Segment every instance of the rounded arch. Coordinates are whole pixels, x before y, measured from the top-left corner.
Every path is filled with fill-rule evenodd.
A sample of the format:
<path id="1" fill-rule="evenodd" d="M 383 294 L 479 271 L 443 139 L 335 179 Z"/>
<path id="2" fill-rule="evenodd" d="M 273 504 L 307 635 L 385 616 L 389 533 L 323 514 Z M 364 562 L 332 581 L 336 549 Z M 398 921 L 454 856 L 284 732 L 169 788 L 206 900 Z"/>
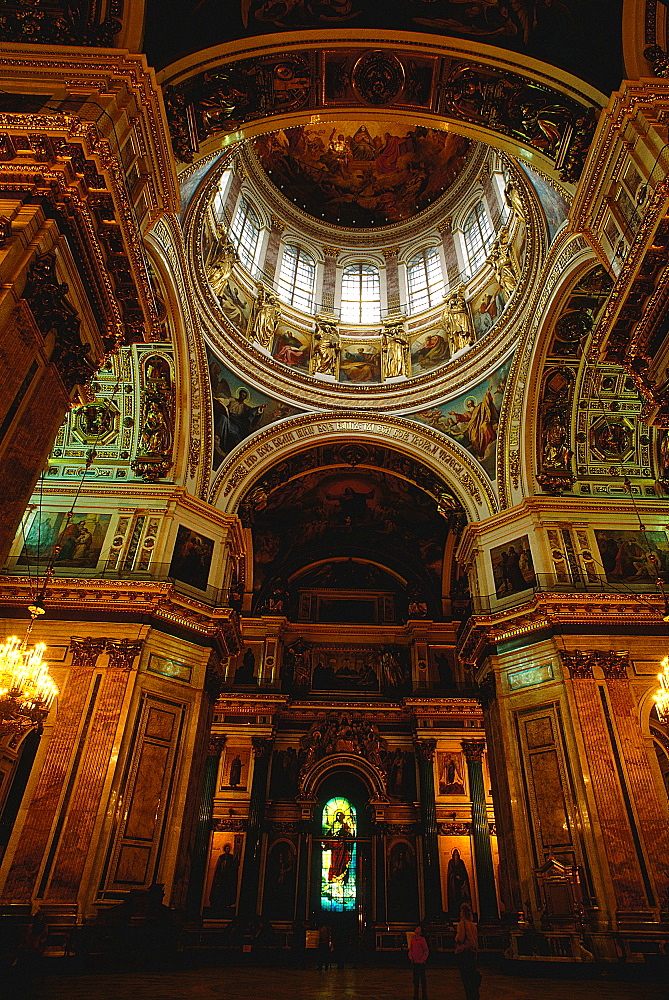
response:
<path id="1" fill-rule="evenodd" d="M 386 415 L 362 414 L 358 411 L 343 411 L 338 414 L 306 414 L 281 420 L 241 443 L 222 463 L 211 489 L 209 502 L 228 513 L 234 513 L 251 486 L 280 459 L 318 444 L 329 442 L 358 440 L 374 442 L 419 460 L 429 469 L 442 478 L 462 505 L 470 521 L 485 520 L 497 511 L 497 500 L 492 484 L 481 467 L 460 445 L 428 427 L 400 417 Z"/>
<path id="2" fill-rule="evenodd" d="M 302 797 L 317 799 L 320 788 L 326 780 L 339 773 L 344 772 L 351 773 L 360 779 L 369 792 L 372 801 L 388 802 L 385 786 L 385 781 L 381 770 L 362 757 L 351 754 L 334 754 L 318 761 L 303 774 L 300 784 L 300 792 Z"/>
<path id="3" fill-rule="evenodd" d="M 582 80 L 541 61 L 489 45 L 429 33 L 403 32 L 401 52 L 397 48 L 397 34 L 391 31 L 328 27 L 327 35 L 317 30 L 296 31 L 287 36 L 260 36 L 213 46 L 172 63 L 159 74 L 159 81 L 168 88 L 167 101 L 178 156 L 187 163 L 197 152 L 188 137 L 189 108 L 202 107 L 197 155 L 241 139 L 251 138 L 268 130 L 309 123 L 315 113 L 332 113 L 333 107 L 323 88 L 307 85 L 315 54 L 343 47 L 359 49 L 360 54 L 391 50 L 404 75 L 411 75 L 410 63 L 417 58 L 435 62 L 432 74 L 446 76 L 441 99 L 428 99 L 411 107 L 410 118 L 415 125 L 448 129 L 537 163 L 559 182 L 570 187 L 577 179 L 582 165 L 580 151 L 585 132 L 593 131 L 597 112 L 607 103 L 603 94 Z M 290 101 L 261 99 L 255 81 L 258 63 L 276 58 L 304 80 L 303 92 L 293 92 Z M 386 101 L 366 100 L 353 89 L 335 103 L 337 116 L 373 119 L 407 118 L 407 104 L 401 101 L 401 93 L 389 93 Z M 533 123 L 515 119 L 513 109 L 521 105 L 525 93 L 525 105 L 545 101 L 545 106 L 562 107 L 559 127 L 564 141 L 549 140 L 535 118 Z M 497 85 L 500 98 L 489 110 L 482 94 Z M 498 104 L 509 105 L 507 114 Z M 567 170 L 556 166 L 568 163 Z"/>
<path id="4" fill-rule="evenodd" d="M 543 271 L 545 278 L 536 288 L 526 307 L 526 315 L 534 318 L 527 323 L 524 334 L 518 345 L 509 379 L 514 392 L 506 394 L 500 419 L 500 438 L 503 443 L 498 459 L 498 483 L 501 508 L 508 508 L 537 493 L 535 475 L 538 471 L 536 452 L 537 447 L 539 392 L 549 336 L 556 315 L 576 281 L 595 265 L 601 262 L 585 236 L 564 230 L 550 249 Z"/>

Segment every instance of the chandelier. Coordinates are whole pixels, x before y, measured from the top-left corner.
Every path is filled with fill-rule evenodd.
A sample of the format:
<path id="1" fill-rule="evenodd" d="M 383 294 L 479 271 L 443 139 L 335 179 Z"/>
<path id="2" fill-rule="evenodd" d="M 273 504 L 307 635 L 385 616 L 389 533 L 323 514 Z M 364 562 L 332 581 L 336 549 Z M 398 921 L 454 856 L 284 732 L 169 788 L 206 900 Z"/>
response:
<path id="1" fill-rule="evenodd" d="M 46 717 L 59 690 L 48 673 L 48 666 L 42 659 L 47 646 L 41 642 L 28 649 L 27 634 L 22 641 L 15 636 L 9 637 L 0 647 L 0 735 L 12 732 L 23 732 L 40 727 Z"/>
<path id="2" fill-rule="evenodd" d="M 660 684 L 654 695 L 655 705 L 660 722 L 665 725 L 669 725 L 669 657 L 665 657 L 662 662 L 663 671 L 657 676 Z"/>

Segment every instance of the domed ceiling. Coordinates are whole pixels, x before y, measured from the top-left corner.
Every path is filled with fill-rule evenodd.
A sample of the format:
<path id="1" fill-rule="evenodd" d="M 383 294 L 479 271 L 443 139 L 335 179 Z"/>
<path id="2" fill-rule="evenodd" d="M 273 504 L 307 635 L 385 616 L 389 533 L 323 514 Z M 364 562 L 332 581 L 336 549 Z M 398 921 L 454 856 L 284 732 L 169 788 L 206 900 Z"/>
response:
<path id="1" fill-rule="evenodd" d="M 460 174 L 471 146 L 469 140 L 452 133 L 420 126 L 403 125 L 396 122 L 373 121 L 369 123 L 341 122 L 310 126 L 299 126 L 264 135 L 254 141 L 254 150 L 266 174 L 283 196 L 316 219 L 338 226 L 372 228 L 400 222 L 427 208 L 448 189 Z"/>

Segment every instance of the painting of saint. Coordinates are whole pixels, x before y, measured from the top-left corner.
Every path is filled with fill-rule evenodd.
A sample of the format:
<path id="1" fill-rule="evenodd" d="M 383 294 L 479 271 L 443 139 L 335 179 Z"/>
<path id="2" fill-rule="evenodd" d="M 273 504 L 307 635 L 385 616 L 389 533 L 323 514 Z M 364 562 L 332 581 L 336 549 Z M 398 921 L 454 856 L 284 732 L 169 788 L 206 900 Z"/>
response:
<path id="1" fill-rule="evenodd" d="M 177 537 L 168 575 L 186 584 L 202 591 L 206 591 L 213 553 L 214 545 L 213 540 L 207 538 L 183 525 L 179 525 Z"/>
<path id="2" fill-rule="evenodd" d="M 600 553 L 602 566 L 608 583 L 651 583 L 659 577 L 666 579 L 669 568 L 669 546 L 665 531 L 608 530 L 604 529 L 594 532 Z"/>
<path id="3" fill-rule="evenodd" d="M 378 347 L 369 345 L 354 347 L 345 347 L 342 352 L 340 367 L 340 381 L 346 381 L 356 383 L 362 383 L 379 382 L 381 373 L 381 361 Z"/>
<path id="4" fill-rule="evenodd" d="M 491 558 L 497 599 L 535 587 L 536 579 L 528 537 L 527 534 L 507 544 L 491 548 Z"/>
<path id="5" fill-rule="evenodd" d="M 534 188 L 541 204 L 548 224 L 550 239 L 552 241 L 557 231 L 567 217 L 570 206 L 561 192 L 540 175 L 519 160 L 518 164 L 523 169 Z"/>
<path id="6" fill-rule="evenodd" d="M 330 861 L 328 870 L 327 881 L 343 883 L 348 881 L 350 863 L 352 855 L 352 846 L 350 842 L 353 834 L 353 830 L 347 819 L 347 814 L 342 810 L 338 810 L 335 815 L 326 832 L 327 840 L 324 841 L 324 846 L 330 850 Z"/>
<path id="7" fill-rule="evenodd" d="M 439 794 L 444 795 L 465 795 L 465 788 L 462 770 L 462 755 L 458 753 L 447 753 L 445 754 L 440 754 L 440 765 Z"/>
<path id="8" fill-rule="evenodd" d="M 212 464 L 215 471 L 235 447 L 256 430 L 282 418 L 297 413 L 297 409 L 252 389 L 228 368 L 212 353 L 207 351 L 208 359 L 213 411 L 213 451 Z"/>
<path id="9" fill-rule="evenodd" d="M 422 335 L 414 340 L 411 354 L 412 370 L 413 374 L 429 370 L 448 361 L 450 356 L 448 345 L 445 336 L 437 330 L 433 330 L 428 333 Z"/>
<path id="10" fill-rule="evenodd" d="M 310 346 L 308 336 L 303 333 L 281 328 L 274 340 L 273 355 L 276 360 L 292 368 L 308 369 L 309 365 Z"/>
<path id="11" fill-rule="evenodd" d="M 239 332 L 246 333 L 251 313 L 251 301 L 247 293 L 243 291 L 235 280 L 230 278 L 218 298 L 222 310 L 226 317 Z"/>
<path id="12" fill-rule="evenodd" d="M 393 223 L 411 217 L 429 205 L 446 191 L 461 171 L 470 148 L 469 140 L 450 132 L 419 126 L 398 127 L 396 122 L 370 121 L 364 124 L 348 123 L 297 126 L 255 138 L 253 148 L 264 170 L 283 195 L 313 216 L 335 225 L 373 227 Z"/>
<path id="13" fill-rule="evenodd" d="M 458 849 L 454 848 L 448 863 L 447 874 L 447 888 L 448 912 L 450 919 L 459 919 L 461 904 L 466 903 L 471 903 L 471 891 L 469 877 L 465 863 L 462 859 Z"/>
<path id="14" fill-rule="evenodd" d="M 472 318 L 477 339 L 481 338 L 494 325 L 501 315 L 505 307 L 506 301 L 503 291 L 497 281 L 492 281 L 480 295 L 474 297 L 470 304 Z"/>
<path id="15" fill-rule="evenodd" d="M 506 382 L 511 363 L 509 359 L 494 374 L 476 386 L 466 395 L 428 410 L 416 412 L 412 417 L 440 431 L 462 444 L 481 464 L 492 480 L 496 474 L 496 446 L 499 417 Z"/>
<path id="16" fill-rule="evenodd" d="M 17 564 L 36 565 L 47 564 L 53 556 L 55 568 L 71 568 L 92 569 L 97 566 L 104 541 L 111 518 L 110 514 L 91 514 L 75 513 L 74 517 L 68 521 L 65 512 L 40 514 L 36 512 L 26 535 L 23 547 L 17 560 Z M 54 553 L 54 546 L 58 546 L 58 551 Z"/>
<path id="17" fill-rule="evenodd" d="M 294 913 L 295 882 L 296 870 L 296 853 L 294 845 L 287 841 L 283 840 L 272 845 L 268 854 L 265 880 L 264 911 L 268 918 L 278 920 L 292 920 Z"/>
<path id="18" fill-rule="evenodd" d="M 210 886 L 208 901 L 212 915 L 217 915 L 230 917 L 236 902 L 240 860 L 238 853 L 234 849 L 234 840 L 228 835 L 221 847 L 215 841 L 212 851 L 212 859 L 216 855 Z M 214 834 L 214 839 L 220 838 L 221 834 Z"/>

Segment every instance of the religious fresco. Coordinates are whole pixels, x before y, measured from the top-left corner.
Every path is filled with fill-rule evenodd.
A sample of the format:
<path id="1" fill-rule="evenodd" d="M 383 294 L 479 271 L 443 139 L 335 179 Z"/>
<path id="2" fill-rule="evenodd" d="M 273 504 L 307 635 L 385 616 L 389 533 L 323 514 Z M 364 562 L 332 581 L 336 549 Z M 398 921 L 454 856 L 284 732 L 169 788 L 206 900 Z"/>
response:
<path id="1" fill-rule="evenodd" d="M 339 368 L 339 381 L 344 382 L 350 382 L 355 384 L 370 383 L 377 383 L 381 381 L 381 355 L 378 343 L 367 343 L 360 345 L 343 345 L 341 353 Z"/>
<path id="2" fill-rule="evenodd" d="M 211 351 L 207 350 L 213 410 L 213 469 L 217 470 L 225 457 L 240 443 L 254 431 L 285 417 L 301 412 L 296 408 L 264 394 L 252 388 L 225 366 Z"/>
<path id="3" fill-rule="evenodd" d="M 459 752 L 444 752 L 438 754 L 438 795 L 465 795 L 465 781 L 464 776 L 465 772 L 464 755 Z"/>
<path id="4" fill-rule="evenodd" d="M 69 568 L 92 569 L 97 566 L 112 515 L 75 512 L 70 521 L 66 512 L 36 512 L 27 531 L 22 549 L 17 560 L 17 565 L 41 566 L 49 563 L 54 552 L 54 546 L 58 544 L 59 550 L 54 557 L 54 568 Z"/>
<path id="5" fill-rule="evenodd" d="M 411 374 L 416 375 L 442 365 L 449 361 L 450 353 L 448 343 L 443 328 L 438 325 L 422 333 L 412 341 L 411 350 Z"/>
<path id="6" fill-rule="evenodd" d="M 653 583 L 659 577 L 666 579 L 669 571 L 669 545 L 665 531 L 646 531 L 601 529 L 594 532 L 601 558 L 602 567 L 608 583 Z"/>
<path id="7" fill-rule="evenodd" d="M 478 340 L 491 329 L 500 317 L 505 308 L 507 301 L 505 294 L 497 280 L 493 278 L 482 292 L 473 297 L 469 304 L 475 332 Z"/>
<path id="8" fill-rule="evenodd" d="M 247 747 L 230 745 L 226 745 L 221 765 L 219 785 L 220 789 L 246 790 L 248 785 L 250 758 L 250 751 Z"/>
<path id="9" fill-rule="evenodd" d="M 353 690 L 378 692 L 379 686 L 376 669 L 378 657 L 375 650 L 329 649 L 315 648 L 312 653 L 313 668 L 311 685 L 313 690 L 331 691 L 336 690 Z"/>
<path id="10" fill-rule="evenodd" d="M 274 338 L 271 352 L 274 358 L 289 367 L 308 371 L 311 347 L 311 334 L 305 331 L 287 327 L 281 324 Z"/>
<path id="11" fill-rule="evenodd" d="M 244 836 L 226 831 L 215 831 L 212 836 L 211 848 L 205 883 L 204 899 L 209 908 L 209 915 L 229 918 L 234 915 L 234 909 L 237 899 L 240 865 Z"/>
<path id="12" fill-rule="evenodd" d="M 283 195 L 313 216 L 336 225 L 370 227 L 387 225 L 411 217 L 429 205 L 451 185 L 463 167 L 470 145 L 469 140 L 450 132 L 418 126 L 408 127 L 392 122 L 371 122 L 364 124 L 346 122 L 311 126 L 299 126 L 266 134 L 254 140 L 254 148 L 266 173 Z"/>
<path id="13" fill-rule="evenodd" d="M 190 529 L 183 525 L 179 525 L 177 536 L 168 575 L 179 581 L 202 591 L 206 591 L 214 547 L 214 541 Z"/>
<path id="14" fill-rule="evenodd" d="M 509 359 L 492 375 L 456 399 L 410 415 L 410 419 L 417 420 L 438 430 L 462 444 L 481 464 L 492 480 L 496 477 L 496 445 L 499 414 L 512 359 Z"/>
<path id="15" fill-rule="evenodd" d="M 263 642 L 250 642 L 231 660 L 228 672 L 228 680 L 236 686 L 257 686 L 262 672 L 262 660 Z"/>
<path id="16" fill-rule="evenodd" d="M 320 470 L 283 483 L 253 510 L 252 523 L 254 554 L 254 591 L 269 594 L 277 580 L 292 578 L 301 568 L 340 557 L 361 559 L 389 568 L 413 584 L 420 579 L 434 596 L 440 595 L 444 545 L 448 529 L 447 522 L 438 511 L 436 500 L 409 482 L 378 470 L 342 471 Z"/>
<path id="17" fill-rule="evenodd" d="M 490 553 L 495 584 L 496 598 L 500 598 L 529 589 L 536 585 L 536 579 L 528 536 L 524 535 L 510 543 L 492 548 Z"/>
<path id="18" fill-rule="evenodd" d="M 517 164 L 522 168 L 535 190 L 543 209 L 549 230 L 550 241 L 551 243 L 556 233 L 567 217 L 570 205 L 563 193 L 551 184 L 539 174 L 520 159 Z"/>
<path id="19" fill-rule="evenodd" d="M 253 300 L 241 287 L 235 279 L 231 277 L 227 281 L 220 293 L 217 297 L 222 310 L 226 317 L 239 332 L 246 334 L 252 310 Z"/>

